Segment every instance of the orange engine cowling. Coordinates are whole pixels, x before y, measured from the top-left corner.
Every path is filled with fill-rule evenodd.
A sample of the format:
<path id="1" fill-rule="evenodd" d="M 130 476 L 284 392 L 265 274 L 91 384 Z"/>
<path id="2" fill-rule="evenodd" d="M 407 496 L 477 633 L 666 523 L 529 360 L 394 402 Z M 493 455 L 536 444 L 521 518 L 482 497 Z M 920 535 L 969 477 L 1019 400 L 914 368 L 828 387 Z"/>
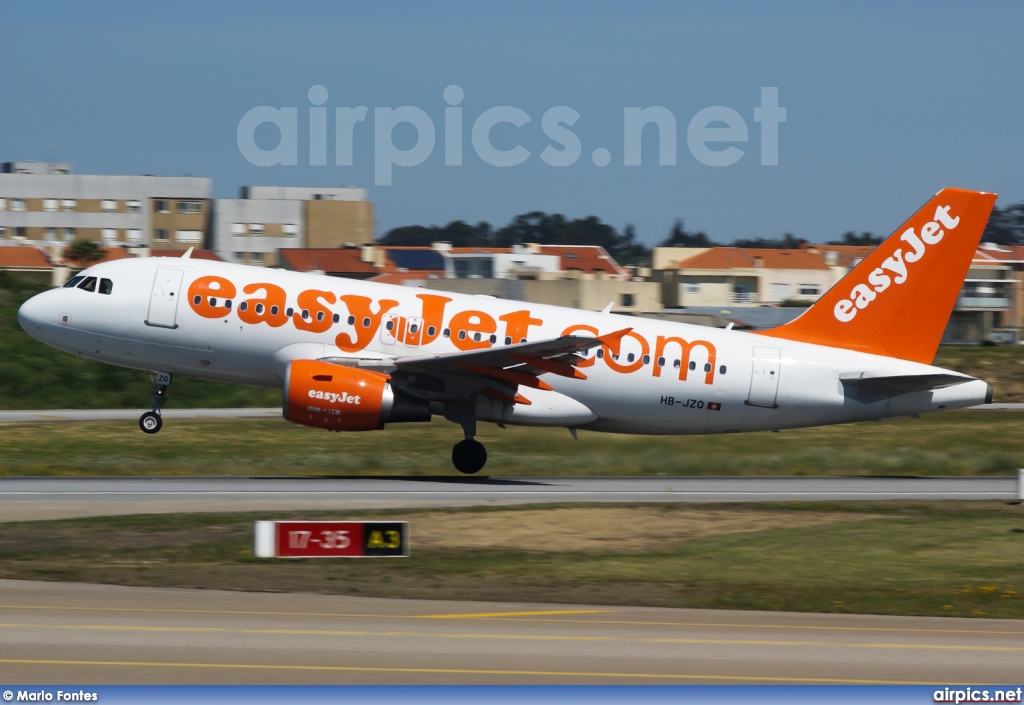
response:
<path id="1" fill-rule="evenodd" d="M 289 363 L 285 373 L 283 415 L 285 419 L 299 424 L 339 431 L 361 431 L 382 429 L 385 423 L 417 421 L 430 421 L 429 402 L 408 395 L 392 388 L 389 376 L 381 373 L 313 360 L 296 360 Z"/>

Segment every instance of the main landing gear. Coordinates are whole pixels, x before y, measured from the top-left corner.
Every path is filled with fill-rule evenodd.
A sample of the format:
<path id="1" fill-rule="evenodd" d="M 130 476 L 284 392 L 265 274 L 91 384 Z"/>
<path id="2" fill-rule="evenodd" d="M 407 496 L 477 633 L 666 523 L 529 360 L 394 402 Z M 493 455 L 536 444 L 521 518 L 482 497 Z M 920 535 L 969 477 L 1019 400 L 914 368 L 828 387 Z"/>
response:
<path id="1" fill-rule="evenodd" d="M 150 395 L 153 400 L 153 406 L 152 411 L 144 413 L 139 420 L 139 425 L 142 431 L 148 434 L 154 434 L 160 431 L 162 427 L 162 418 L 160 414 L 160 409 L 167 399 L 167 393 L 172 381 L 172 375 L 167 372 L 158 372 L 154 381 L 154 388 Z"/>
<path id="2" fill-rule="evenodd" d="M 487 453 L 485 447 L 479 442 L 472 438 L 468 438 L 454 445 L 452 453 L 452 461 L 458 471 L 467 474 L 474 474 L 485 466 L 487 459 Z"/>

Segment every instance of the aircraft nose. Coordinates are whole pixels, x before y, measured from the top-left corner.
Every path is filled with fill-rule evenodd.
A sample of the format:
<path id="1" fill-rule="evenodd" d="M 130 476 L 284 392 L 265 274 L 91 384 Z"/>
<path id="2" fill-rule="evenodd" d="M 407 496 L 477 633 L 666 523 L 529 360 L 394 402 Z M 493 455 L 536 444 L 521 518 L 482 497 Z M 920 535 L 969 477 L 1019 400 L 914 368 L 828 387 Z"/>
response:
<path id="1" fill-rule="evenodd" d="M 38 338 L 44 323 L 57 322 L 48 319 L 53 317 L 49 315 L 51 307 L 46 299 L 49 291 L 36 295 L 24 302 L 19 309 L 17 316 L 19 324 L 27 333 Z"/>

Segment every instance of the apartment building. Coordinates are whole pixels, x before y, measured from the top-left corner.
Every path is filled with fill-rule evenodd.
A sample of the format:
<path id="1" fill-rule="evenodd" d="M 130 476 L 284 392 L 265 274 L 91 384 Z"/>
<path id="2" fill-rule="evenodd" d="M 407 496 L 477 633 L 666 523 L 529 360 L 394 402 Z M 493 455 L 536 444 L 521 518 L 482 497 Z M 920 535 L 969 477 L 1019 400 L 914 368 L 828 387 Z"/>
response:
<path id="1" fill-rule="evenodd" d="M 169 249 L 203 245 L 211 209 L 210 204 L 211 179 L 201 177 L 126 176 L 118 175 L 75 175 L 68 163 L 40 162 L 10 162 L 0 165 L 0 244 L 28 244 L 56 247 L 78 239 L 96 241 L 110 247 Z"/>
<path id="2" fill-rule="evenodd" d="M 373 204 L 369 201 L 365 190 L 351 187 L 324 188 L 251 186 L 242 188 L 240 199 L 215 199 L 210 248 L 225 260 L 249 264 L 276 266 L 280 263 L 278 251 L 284 249 L 329 249 L 371 243 L 374 237 Z"/>

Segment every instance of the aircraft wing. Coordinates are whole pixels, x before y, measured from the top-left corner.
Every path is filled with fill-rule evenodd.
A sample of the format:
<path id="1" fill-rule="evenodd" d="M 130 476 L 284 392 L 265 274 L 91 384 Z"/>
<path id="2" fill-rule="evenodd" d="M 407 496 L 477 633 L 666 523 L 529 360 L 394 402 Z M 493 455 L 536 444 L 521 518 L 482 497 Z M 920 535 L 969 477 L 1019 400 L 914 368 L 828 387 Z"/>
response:
<path id="1" fill-rule="evenodd" d="M 579 355 L 596 347 L 606 346 L 617 355 L 621 340 L 632 328 L 625 329 L 597 337 L 570 335 L 545 340 L 479 350 L 433 355 L 399 357 L 391 362 L 395 369 L 391 376 L 396 383 L 415 395 L 437 400 L 460 398 L 478 392 L 509 401 L 528 404 L 529 400 L 518 393 L 518 387 L 523 386 L 550 391 L 550 386 L 538 377 L 548 373 L 575 379 L 586 379 L 586 375 L 576 367 L 587 358 Z"/>

